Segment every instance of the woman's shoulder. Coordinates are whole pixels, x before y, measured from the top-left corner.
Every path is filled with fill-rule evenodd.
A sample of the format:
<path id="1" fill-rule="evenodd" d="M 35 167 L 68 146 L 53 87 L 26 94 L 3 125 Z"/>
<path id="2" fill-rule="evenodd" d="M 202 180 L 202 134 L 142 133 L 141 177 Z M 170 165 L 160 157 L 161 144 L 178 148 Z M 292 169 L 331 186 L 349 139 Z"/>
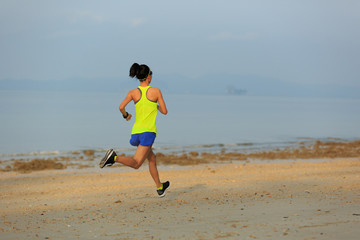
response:
<path id="1" fill-rule="evenodd" d="M 160 92 L 161 92 L 159 88 L 154 87 L 150 87 L 149 90 L 155 92 L 159 93 Z"/>
<path id="2" fill-rule="evenodd" d="M 157 98 L 158 97 L 162 96 L 162 93 L 160 89 L 155 87 L 151 87 L 150 89 L 152 89 L 151 92 L 154 96 L 155 94 Z"/>
<path id="3" fill-rule="evenodd" d="M 133 98 L 138 96 L 140 93 L 138 88 L 133 88 L 135 89 L 131 89 L 128 93 L 129 96 L 133 97 Z"/>
<path id="4" fill-rule="evenodd" d="M 139 92 L 139 88 L 133 88 L 135 89 L 131 89 L 129 92 L 129 94 L 131 94 Z"/>

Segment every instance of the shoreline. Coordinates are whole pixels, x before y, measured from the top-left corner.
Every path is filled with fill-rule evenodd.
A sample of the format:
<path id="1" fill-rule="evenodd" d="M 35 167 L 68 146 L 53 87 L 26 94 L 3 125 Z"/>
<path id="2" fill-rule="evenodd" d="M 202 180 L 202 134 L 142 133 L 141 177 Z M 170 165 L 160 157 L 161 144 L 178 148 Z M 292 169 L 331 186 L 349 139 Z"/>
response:
<path id="1" fill-rule="evenodd" d="M 169 165 L 180 166 L 216 163 L 227 163 L 240 161 L 248 162 L 265 161 L 273 161 L 287 159 L 326 159 L 349 158 L 360 157 L 360 140 L 350 141 L 344 141 L 332 139 L 328 139 L 328 141 L 313 141 L 309 142 L 303 141 L 286 145 L 281 147 L 265 148 L 260 148 L 252 149 L 253 145 L 243 143 L 240 147 L 249 146 L 249 148 L 245 148 L 241 150 L 234 150 L 230 148 L 226 148 L 225 145 L 217 144 L 210 145 L 218 147 L 216 152 L 210 147 L 202 149 L 202 152 L 195 149 L 182 150 L 175 153 L 165 153 L 155 150 L 158 166 L 162 165 L 169 166 Z M 0 159 L 0 172 L 14 172 L 28 173 L 52 169 L 57 170 L 70 170 L 91 169 L 98 168 L 98 163 L 105 153 L 94 150 L 75 151 L 64 155 L 48 156 L 33 156 L 26 158 L 10 158 L 6 160 Z M 125 166 L 116 163 L 113 167 L 121 168 Z M 127 155 L 123 153 L 120 155 Z"/>
<path id="2" fill-rule="evenodd" d="M 171 180 L 171 187 L 164 199 L 156 196 L 155 187 L 146 168 L 142 167 L 140 171 L 122 171 L 118 167 L 107 171 L 88 169 L 74 172 L 46 170 L 26 174 L 11 172 L 0 174 L 0 195 L 1 215 L 0 230 L 2 239 L 161 239 L 277 239 L 281 238 L 296 239 L 357 239 L 360 233 L 360 158 L 341 158 L 337 160 L 323 160 L 315 162 L 286 160 L 282 162 L 252 163 L 214 163 L 174 167 L 160 166 L 161 180 Z"/>

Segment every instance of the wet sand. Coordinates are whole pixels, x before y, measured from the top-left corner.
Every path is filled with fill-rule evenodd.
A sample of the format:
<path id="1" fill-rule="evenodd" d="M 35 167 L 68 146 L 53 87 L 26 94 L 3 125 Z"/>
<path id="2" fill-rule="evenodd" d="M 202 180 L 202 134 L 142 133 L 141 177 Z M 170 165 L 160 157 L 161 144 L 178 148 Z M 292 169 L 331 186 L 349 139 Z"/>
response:
<path id="1" fill-rule="evenodd" d="M 196 239 L 358 239 L 360 232 L 360 157 L 351 157 L 332 160 L 289 160 L 279 161 L 218 163 L 214 162 L 188 166 L 159 165 L 162 181 L 171 180 L 171 187 L 165 198 L 158 198 L 151 178 L 145 166 L 136 171 L 113 167 L 104 169 L 56 170 L 35 171 L 27 174 L 12 171 L 0 173 L 0 202 L 1 210 L 0 233 L 1 239 Z"/>

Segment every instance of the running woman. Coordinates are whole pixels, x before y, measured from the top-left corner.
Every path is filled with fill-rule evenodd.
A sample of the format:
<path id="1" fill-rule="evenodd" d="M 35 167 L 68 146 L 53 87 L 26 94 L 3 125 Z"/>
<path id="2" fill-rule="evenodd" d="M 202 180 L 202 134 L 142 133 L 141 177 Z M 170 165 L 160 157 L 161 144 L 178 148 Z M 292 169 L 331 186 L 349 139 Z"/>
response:
<path id="1" fill-rule="evenodd" d="M 129 76 L 133 78 L 135 77 L 140 81 L 140 85 L 138 88 L 130 90 L 125 98 L 120 105 L 119 109 L 126 121 L 129 121 L 133 116 L 126 111 L 125 108 L 129 102 L 133 101 L 135 105 L 136 116 L 131 135 L 130 144 L 137 147 L 134 157 L 117 156 L 117 155 L 113 149 L 108 150 L 104 157 L 99 164 L 101 169 L 106 166 L 111 166 L 116 162 L 121 163 L 137 170 L 144 162 L 147 158 L 149 162 L 149 171 L 156 185 L 159 197 L 164 197 L 170 186 L 169 180 L 161 184 L 156 164 L 156 156 L 152 150 L 152 146 L 155 140 L 157 130 L 156 125 L 156 117 L 158 111 L 166 116 L 167 112 L 167 109 L 160 89 L 150 86 L 152 79 L 152 72 L 148 65 L 135 63 L 131 66 Z"/>

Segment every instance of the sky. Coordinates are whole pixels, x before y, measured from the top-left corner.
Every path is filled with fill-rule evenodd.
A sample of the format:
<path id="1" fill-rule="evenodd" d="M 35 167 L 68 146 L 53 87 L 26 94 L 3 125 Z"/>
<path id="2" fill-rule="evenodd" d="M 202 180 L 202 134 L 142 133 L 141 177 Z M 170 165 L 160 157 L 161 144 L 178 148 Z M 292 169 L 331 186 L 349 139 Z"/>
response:
<path id="1" fill-rule="evenodd" d="M 75 78 L 92 79 L 127 77 L 132 62 L 144 63 L 150 66 L 154 73 L 183 75 L 189 77 L 199 77 L 211 74 L 251 75 L 295 83 L 320 84 L 336 84 L 346 86 L 360 86 L 360 0 L 301 0 L 296 1 L 286 0 L 263 1 L 259 0 L 196 0 L 171 1 L 159 0 L 151 1 L 145 0 L 131 1 L 109 0 L 96 1 L 86 0 L 65 0 L 61 1 L 47 0 L 0 0 L 0 80 L 25 80 L 58 81 Z"/>

